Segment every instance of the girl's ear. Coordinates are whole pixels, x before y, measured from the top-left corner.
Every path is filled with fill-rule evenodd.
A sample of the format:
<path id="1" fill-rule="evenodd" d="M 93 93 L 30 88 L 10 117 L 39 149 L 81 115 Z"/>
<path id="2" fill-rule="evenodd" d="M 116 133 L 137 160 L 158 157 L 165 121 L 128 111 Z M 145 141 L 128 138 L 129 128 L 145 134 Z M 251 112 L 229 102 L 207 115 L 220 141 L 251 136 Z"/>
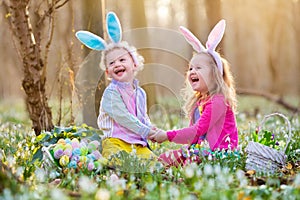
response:
<path id="1" fill-rule="evenodd" d="M 117 16 L 114 12 L 109 12 L 107 15 L 106 19 L 106 23 L 108 35 L 111 41 L 115 43 L 119 43 L 122 39 L 122 30 L 120 22 Z"/>
<path id="2" fill-rule="evenodd" d="M 204 46 L 202 45 L 200 41 L 196 38 L 194 34 L 192 33 L 186 28 L 182 26 L 180 26 L 180 30 L 183 35 L 187 41 L 187 42 L 191 44 L 193 48 L 196 52 L 200 53 L 200 52 L 205 50 Z"/>
<path id="3" fill-rule="evenodd" d="M 100 51 L 106 49 L 107 44 L 106 43 L 102 38 L 88 31 L 79 31 L 75 34 L 79 41 L 80 41 L 86 46 L 91 49 Z"/>
<path id="4" fill-rule="evenodd" d="M 223 36 L 225 31 L 226 23 L 224 19 L 223 19 L 219 21 L 212 30 L 209 35 L 206 44 L 207 49 L 212 50 L 214 51 L 222 39 Z"/>

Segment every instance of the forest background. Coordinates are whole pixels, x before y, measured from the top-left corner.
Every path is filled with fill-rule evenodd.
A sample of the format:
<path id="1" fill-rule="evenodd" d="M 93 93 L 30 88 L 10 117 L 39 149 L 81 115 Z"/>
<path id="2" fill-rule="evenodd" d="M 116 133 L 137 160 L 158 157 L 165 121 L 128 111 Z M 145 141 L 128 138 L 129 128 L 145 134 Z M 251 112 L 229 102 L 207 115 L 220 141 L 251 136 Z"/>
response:
<path id="1" fill-rule="evenodd" d="M 98 111 L 99 101 L 106 82 L 104 74 L 99 67 L 100 53 L 92 51 L 82 46 L 75 36 L 76 30 L 88 30 L 106 38 L 103 23 L 105 15 L 108 11 L 116 11 L 122 26 L 125 40 L 137 47 L 138 51 L 145 57 L 145 68 L 138 76 L 141 86 L 145 88 L 148 94 L 148 102 L 150 112 L 160 108 L 169 113 L 171 107 L 162 107 L 158 99 L 166 98 L 176 100 L 174 107 L 180 108 L 181 102 L 179 94 L 184 82 L 184 76 L 188 62 L 192 55 L 192 50 L 178 31 L 179 25 L 187 26 L 204 44 L 212 27 L 222 18 L 226 20 L 227 26 L 219 51 L 224 55 L 231 64 L 238 91 L 250 91 L 261 94 L 277 95 L 287 99 L 293 99 L 294 106 L 299 107 L 300 86 L 299 82 L 300 72 L 300 0 L 152 0 L 79 0 L 75 1 L 69 1 L 54 12 L 51 19 L 53 28 L 45 28 L 42 40 L 42 45 L 47 46 L 47 36 L 53 30 L 53 36 L 47 51 L 47 72 L 46 93 L 50 101 L 71 105 L 71 109 L 67 113 L 72 115 L 70 121 L 77 120 L 95 126 L 95 121 Z M 1 63 L 0 84 L 0 100 L 10 101 L 21 99 L 25 96 L 22 86 L 23 72 L 20 52 L 16 51 L 17 44 L 13 37 L 13 31 L 7 22 L 10 16 L 6 6 L 1 6 L 0 14 L 0 59 Z M 37 15 L 45 12 L 45 4 L 40 1 L 31 2 L 29 9 L 33 22 L 38 19 Z M 82 116 L 77 112 L 82 110 Z"/>

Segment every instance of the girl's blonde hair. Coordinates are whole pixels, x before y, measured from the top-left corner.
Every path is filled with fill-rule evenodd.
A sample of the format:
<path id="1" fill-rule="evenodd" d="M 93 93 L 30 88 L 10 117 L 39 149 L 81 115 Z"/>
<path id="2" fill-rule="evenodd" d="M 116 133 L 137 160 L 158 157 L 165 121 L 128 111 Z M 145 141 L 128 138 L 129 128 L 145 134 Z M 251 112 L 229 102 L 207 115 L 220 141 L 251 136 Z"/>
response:
<path id="1" fill-rule="evenodd" d="M 121 41 L 123 42 L 116 43 L 112 43 L 108 44 L 106 49 L 103 51 L 102 52 L 100 64 L 100 68 L 103 70 L 106 70 L 106 55 L 111 51 L 115 49 L 123 49 L 127 51 L 133 60 L 135 64 L 137 67 L 137 71 L 139 71 L 143 69 L 144 65 L 144 58 L 139 54 L 134 46 L 130 46 L 126 41 Z"/>
<path id="2" fill-rule="evenodd" d="M 205 99 L 208 95 L 210 99 L 213 95 L 218 94 L 223 94 L 225 97 L 226 104 L 230 104 L 229 105 L 235 112 L 237 103 L 236 96 L 235 85 L 234 80 L 232 74 L 230 70 L 230 66 L 227 60 L 226 59 L 221 57 L 222 62 L 223 66 L 223 77 L 221 74 L 213 58 L 210 54 L 205 52 L 202 52 L 195 55 L 204 54 L 211 58 L 211 64 L 213 75 L 213 77 L 215 80 L 216 85 L 213 89 L 209 91 L 209 94 L 202 94 L 199 92 L 193 91 L 193 90 L 190 85 L 188 79 L 188 77 L 186 77 L 185 86 L 182 90 L 181 93 L 182 96 L 185 101 L 185 103 L 183 107 L 185 113 L 189 118 L 193 112 L 194 107 L 196 103 L 197 102 L 201 99 Z"/>

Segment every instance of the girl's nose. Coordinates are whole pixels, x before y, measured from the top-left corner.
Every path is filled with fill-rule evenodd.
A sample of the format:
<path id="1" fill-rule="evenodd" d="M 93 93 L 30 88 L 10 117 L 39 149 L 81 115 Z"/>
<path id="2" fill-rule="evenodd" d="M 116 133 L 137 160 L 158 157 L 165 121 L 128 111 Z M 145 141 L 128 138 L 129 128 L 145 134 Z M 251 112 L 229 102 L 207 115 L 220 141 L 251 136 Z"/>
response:
<path id="1" fill-rule="evenodd" d="M 190 74 L 194 74 L 196 72 L 194 68 L 191 68 L 189 71 Z"/>

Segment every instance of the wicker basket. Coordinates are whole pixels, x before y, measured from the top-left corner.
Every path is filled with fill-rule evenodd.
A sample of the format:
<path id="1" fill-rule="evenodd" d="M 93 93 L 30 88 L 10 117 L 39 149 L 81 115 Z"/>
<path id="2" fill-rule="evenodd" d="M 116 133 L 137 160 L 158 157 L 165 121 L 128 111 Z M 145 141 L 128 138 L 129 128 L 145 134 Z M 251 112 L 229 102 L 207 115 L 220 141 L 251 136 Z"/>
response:
<path id="1" fill-rule="evenodd" d="M 282 114 L 278 113 L 273 113 L 269 115 L 266 115 L 262 121 L 260 126 L 258 127 L 258 131 L 260 131 L 262 126 L 269 117 L 278 116 L 282 117 L 286 122 L 288 126 L 289 135 L 284 149 L 279 151 L 265 145 L 255 142 L 250 141 L 246 149 L 247 154 L 246 165 L 246 170 L 256 170 L 257 172 L 266 173 L 273 173 L 275 172 L 281 167 L 285 164 L 287 156 L 286 157 L 285 152 L 287 148 L 291 138 L 291 126 L 289 121 L 287 117 Z"/>

